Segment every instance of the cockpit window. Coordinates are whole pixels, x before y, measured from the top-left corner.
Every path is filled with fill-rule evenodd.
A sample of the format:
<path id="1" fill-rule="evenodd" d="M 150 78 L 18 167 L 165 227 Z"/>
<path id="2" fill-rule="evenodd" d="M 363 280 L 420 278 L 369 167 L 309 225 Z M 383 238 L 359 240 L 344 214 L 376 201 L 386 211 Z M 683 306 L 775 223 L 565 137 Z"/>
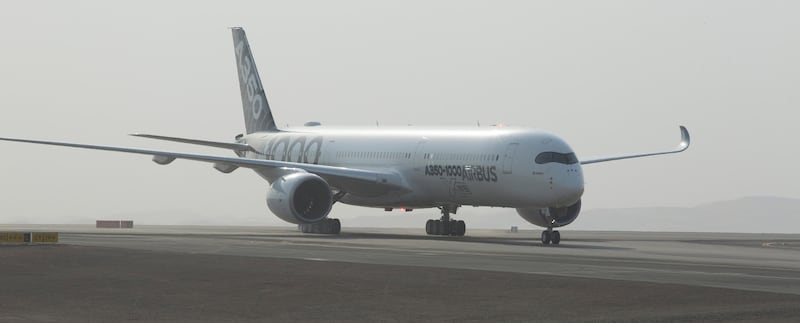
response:
<path id="1" fill-rule="evenodd" d="M 569 165 L 578 163 L 578 159 L 574 153 L 568 153 L 546 152 L 541 152 L 535 159 L 536 164 L 543 164 L 555 162 L 556 163 L 566 164 Z"/>

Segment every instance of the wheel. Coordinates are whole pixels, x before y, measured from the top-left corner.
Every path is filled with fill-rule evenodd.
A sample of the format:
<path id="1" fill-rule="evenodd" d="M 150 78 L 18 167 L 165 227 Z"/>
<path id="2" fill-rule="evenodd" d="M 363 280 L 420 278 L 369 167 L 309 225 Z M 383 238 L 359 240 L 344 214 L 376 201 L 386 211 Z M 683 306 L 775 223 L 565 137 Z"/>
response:
<path id="1" fill-rule="evenodd" d="M 465 234 L 466 229 L 465 222 L 462 220 L 458 220 L 456 226 L 456 234 L 454 235 L 460 236 L 464 236 Z"/>
<path id="2" fill-rule="evenodd" d="M 434 224 L 433 225 L 434 220 L 427 220 L 426 225 L 426 232 L 428 235 L 432 235 L 434 232 L 433 228 Z"/>
<path id="3" fill-rule="evenodd" d="M 455 220 L 452 220 L 448 221 L 447 233 L 445 234 L 448 235 L 456 236 L 458 235 L 457 228 L 457 221 Z"/>
<path id="4" fill-rule="evenodd" d="M 433 231 L 433 235 L 441 235 L 442 231 L 443 233 L 442 226 L 442 222 L 439 220 L 433 220 L 433 227 L 432 225 Z"/>
<path id="5" fill-rule="evenodd" d="M 559 231 L 553 231 L 552 236 L 552 244 L 556 245 L 560 243 L 560 239 L 561 239 Z"/>
<path id="6" fill-rule="evenodd" d="M 541 239 L 542 243 L 546 245 L 550 243 L 551 241 L 551 236 L 549 231 L 543 231 L 541 237 Z"/>
<path id="7" fill-rule="evenodd" d="M 323 234 L 329 234 L 332 230 L 332 222 L 329 218 L 324 220 L 317 223 L 317 227 L 319 231 L 318 233 Z"/>
<path id="8" fill-rule="evenodd" d="M 341 231 L 341 221 L 338 219 L 332 219 L 331 222 L 331 234 L 339 234 Z"/>

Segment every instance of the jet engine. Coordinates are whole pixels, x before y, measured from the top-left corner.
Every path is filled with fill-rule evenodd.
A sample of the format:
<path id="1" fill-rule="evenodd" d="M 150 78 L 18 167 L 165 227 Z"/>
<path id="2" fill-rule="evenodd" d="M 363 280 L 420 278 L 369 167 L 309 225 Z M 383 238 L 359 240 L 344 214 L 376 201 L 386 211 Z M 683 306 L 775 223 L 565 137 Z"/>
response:
<path id="1" fill-rule="evenodd" d="M 283 176 L 273 182 L 267 196 L 267 203 L 270 210 L 278 217 L 287 222 L 295 224 L 315 223 L 325 219 L 329 213 L 332 207 L 332 195 L 331 190 L 327 182 L 317 175 L 308 173 L 299 172 Z"/>
<path id="2" fill-rule="evenodd" d="M 573 222 L 579 215 L 581 207 L 581 202 L 579 199 L 576 203 L 567 207 L 553 208 L 518 208 L 517 211 L 520 216 L 527 221 L 535 225 L 546 228 L 550 226 L 555 227 L 559 227 L 567 225 Z"/>

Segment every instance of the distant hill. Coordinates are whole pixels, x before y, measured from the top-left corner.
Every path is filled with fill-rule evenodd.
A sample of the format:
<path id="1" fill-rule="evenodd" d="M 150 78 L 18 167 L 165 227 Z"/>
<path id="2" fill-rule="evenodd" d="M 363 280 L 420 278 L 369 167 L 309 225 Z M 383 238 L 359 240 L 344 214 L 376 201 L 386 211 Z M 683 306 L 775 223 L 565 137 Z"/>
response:
<path id="1" fill-rule="evenodd" d="M 773 197 L 747 197 L 734 200 L 711 203 L 689 208 L 673 207 L 652 207 L 584 210 L 577 220 L 566 228 L 580 230 L 590 230 L 709 232 L 783 233 L 800 233 L 800 199 Z M 467 207 L 460 210 L 457 218 L 467 221 L 468 228 L 507 229 L 514 225 L 522 229 L 534 229 L 538 228 L 521 219 L 514 209 L 490 208 L 473 208 Z M 437 217 L 436 212 L 429 210 L 421 210 L 410 213 L 394 212 L 383 215 L 361 216 L 343 219 L 346 226 L 370 227 L 396 227 L 423 228 L 426 219 Z"/>
<path id="2" fill-rule="evenodd" d="M 595 230 L 658 231 L 711 232 L 783 233 L 800 233 L 800 199 L 796 199 L 773 197 L 748 197 L 735 200 L 711 203 L 689 208 L 662 207 L 658 208 L 598 209 L 586 211 L 574 224 L 575 229 Z"/>

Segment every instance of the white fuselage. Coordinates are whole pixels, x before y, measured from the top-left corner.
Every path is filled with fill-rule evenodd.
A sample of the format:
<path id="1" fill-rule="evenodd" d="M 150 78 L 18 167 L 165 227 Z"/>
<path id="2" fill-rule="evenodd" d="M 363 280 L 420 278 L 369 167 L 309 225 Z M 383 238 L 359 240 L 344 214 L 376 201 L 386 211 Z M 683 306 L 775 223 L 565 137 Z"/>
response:
<path id="1" fill-rule="evenodd" d="M 239 141 L 254 147 L 257 152 L 248 152 L 244 157 L 373 170 L 390 171 L 398 174 L 410 190 L 376 190 L 368 186 L 361 191 L 349 191 L 341 201 L 348 204 L 373 207 L 420 208 L 448 205 L 464 205 L 524 208 L 533 207 L 561 207 L 571 205 L 580 199 L 584 189 L 582 170 L 571 148 L 558 136 L 539 130 L 494 127 L 465 130 L 453 130 L 381 129 L 331 129 L 323 127 L 306 127 L 271 133 L 255 133 L 244 136 Z M 536 162 L 536 157 L 547 151 L 561 155 L 572 154 L 573 162 Z M 258 172 L 269 181 L 275 180 L 270 173 Z"/>

